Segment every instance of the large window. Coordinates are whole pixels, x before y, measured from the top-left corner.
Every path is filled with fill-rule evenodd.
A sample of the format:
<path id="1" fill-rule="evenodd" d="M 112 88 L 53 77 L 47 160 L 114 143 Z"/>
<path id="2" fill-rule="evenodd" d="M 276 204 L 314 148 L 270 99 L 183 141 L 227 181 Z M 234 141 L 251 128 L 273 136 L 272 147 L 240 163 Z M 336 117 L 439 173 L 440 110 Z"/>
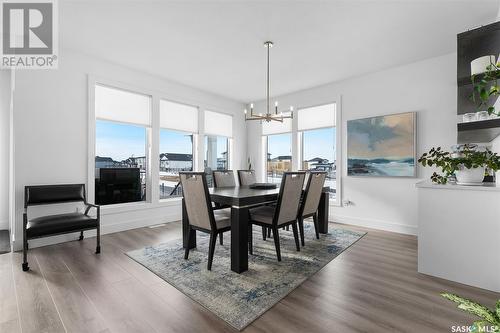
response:
<path id="1" fill-rule="evenodd" d="M 159 184 L 159 198 L 164 199 L 182 196 L 182 189 L 180 184 L 179 171 L 193 171 L 195 159 L 193 155 L 193 149 L 195 134 L 198 130 L 198 109 L 195 107 L 164 100 L 160 100 L 160 148 L 159 163 L 160 167 Z"/>
<path id="2" fill-rule="evenodd" d="M 204 169 L 207 175 L 207 182 L 209 186 L 213 186 L 212 173 L 213 170 L 225 170 L 229 169 L 229 139 L 226 137 L 208 135 L 210 136 L 205 136 L 205 148 Z"/>
<path id="3" fill-rule="evenodd" d="M 301 158 L 302 164 L 298 167 L 304 170 L 321 171 L 325 171 L 327 174 L 325 185 L 330 188 L 330 198 L 336 198 L 336 191 L 337 187 L 336 182 L 337 173 L 336 148 L 336 120 L 336 104 L 328 104 L 326 105 L 301 109 L 298 112 L 298 119 L 299 141 L 302 141 Z"/>
<path id="4" fill-rule="evenodd" d="M 304 170 L 321 171 L 327 172 L 325 186 L 330 187 L 330 196 L 334 198 L 336 191 L 336 164 L 335 143 L 336 133 L 334 127 L 319 129 L 303 131 L 303 155 L 301 168 Z"/>
<path id="5" fill-rule="evenodd" d="M 151 97 L 105 86 L 95 85 L 95 113 L 96 117 L 95 130 L 96 135 L 95 142 L 95 203 L 101 205 L 142 201 L 146 200 L 147 193 L 146 180 L 146 174 L 148 167 L 148 156 L 146 148 L 148 144 L 148 132 L 150 128 Z"/>
<path id="6" fill-rule="evenodd" d="M 180 186 L 179 171 L 193 171 L 193 134 L 185 132 L 161 129 L 160 132 L 160 178 L 159 176 L 160 188 L 159 193 L 160 199 L 182 196 L 182 190 Z"/>
<path id="7" fill-rule="evenodd" d="M 267 138 L 267 182 L 276 183 L 280 183 L 284 172 L 292 171 L 292 155 L 291 151 L 292 147 L 292 134 L 290 133 L 270 135 Z"/>
<path id="8" fill-rule="evenodd" d="M 230 154 L 232 131 L 232 116 L 226 114 L 210 111 L 205 111 L 205 134 L 206 134 L 204 142 L 205 149 L 204 162 L 204 169 L 207 176 L 207 182 L 209 186 L 213 186 L 212 173 L 213 170 L 225 170 L 230 168 Z"/>

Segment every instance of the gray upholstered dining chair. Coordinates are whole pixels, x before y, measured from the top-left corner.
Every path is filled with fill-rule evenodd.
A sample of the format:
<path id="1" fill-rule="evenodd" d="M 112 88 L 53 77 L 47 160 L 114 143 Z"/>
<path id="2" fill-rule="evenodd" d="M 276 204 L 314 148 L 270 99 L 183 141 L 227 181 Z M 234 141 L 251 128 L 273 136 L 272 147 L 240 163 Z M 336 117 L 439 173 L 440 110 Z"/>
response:
<path id="1" fill-rule="evenodd" d="M 305 189 L 304 194 L 299 212 L 298 223 L 299 223 L 301 243 L 304 247 L 304 219 L 309 217 L 313 217 L 316 238 L 319 239 L 318 220 L 318 216 L 317 214 L 322 192 L 326 178 L 326 172 L 312 171 L 308 173 L 309 175 Z"/>
<path id="2" fill-rule="evenodd" d="M 279 234 L 279 228 L 291 225 L 296 243 L 296 250 L 300 251 L 297 221 L 300 206 L 300 202 L 303 189 L 303 184 L 305 176 L 305 172 L 285 172 L 282 179 L 276 207 L 270 206 L 264 206 L 250 209 L 249 213 L 250 217 L 249 222 L 249 247 L 251 255 L 253 252 L 252 244 L 253 240 L 251 233 L 253 223 L 254 224 L 269 228 L 273 231 L 273 235 L 278 261 L 281 261 L 281 256 Z"/>
<path id="3" fill-rule="evenodd" d="M 223 233 L 231 230 L 231 220 L 224 215 L 220 215 L 214 214 L 207 185 L 206 176 L 204 172 L 180 172 L 179 175 L 183 190 L 183 197 L 189 223 L 188 243 L 197 230 L 210 234 L 208 261 L 207 269 L 211 270 L 215 248 L 217 235 L 222 238 Z M 185 258 L 187 261 L 189 254 L 189 247 L 185 247 Z"/>
<path id="4" fill-rule="evenodd" d="M 234 187 L 236 186 L 234 174 L 233 170 L 216 170 L 212 172 L 213 179 L 213 183 L 215 188 L 224 187 Z M 229 205 L 223 205 L 218 203 L 214 203 L 214 209 L 217 214 L 225 216 L 229 218 L 231 213 Z M 223 238 L 221 234 L 220 240 L 220 244 L 223 245 Z"/>
<path id="5" fill-rule="evenodd" d="M 214 187 L 234 187 L 236 186 L 234 174 L 233 170 L 215 170 L 214 172 L 213 170 L 213 175 Z"/>
<path id="6" fill-rule="evenodd" d="M 239 170 L 237 171 L 238 175 L 238 178 L 240 186 L 246 186 L 254 184 L 257 182 L 256 177 L 255 171 L 253 170 Z"/>

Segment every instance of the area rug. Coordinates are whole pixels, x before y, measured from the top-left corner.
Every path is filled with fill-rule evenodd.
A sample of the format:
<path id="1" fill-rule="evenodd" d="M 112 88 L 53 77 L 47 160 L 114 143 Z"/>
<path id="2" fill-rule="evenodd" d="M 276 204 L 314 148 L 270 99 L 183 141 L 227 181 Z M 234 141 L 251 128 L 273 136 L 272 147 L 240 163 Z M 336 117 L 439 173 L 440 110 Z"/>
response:
<path id="1" fill-rule="evenodd" d="M 315 240 L 313 224 L 305 223 L 305 245 L 300 252 L 295 251 L 293 232 L 280 230 L 280 238 L 282 261 L 277 261 L 273 239 L 262 240 L 261 228 L 254 227 L 254 242 L 253 255 L 249 255 L 249 269 L 241 275 L 230 271 L 230 234 L 226 232 L 223 247 L 217 241 L 212 268 L 212 272 L 207 270 L 208 249 L 208 235 L 198 232 L 197 248 L 190 251 L 189 260 L 184 260 L 184 252 L 181 239 L 129 252 L 127 255 L 200 304 L 238 330 L 242 330 L 324 266 L 361 238 L 365 234 L 331 227 L 329 233 L 325 235 L 320 234 L 320 240 Z"/>

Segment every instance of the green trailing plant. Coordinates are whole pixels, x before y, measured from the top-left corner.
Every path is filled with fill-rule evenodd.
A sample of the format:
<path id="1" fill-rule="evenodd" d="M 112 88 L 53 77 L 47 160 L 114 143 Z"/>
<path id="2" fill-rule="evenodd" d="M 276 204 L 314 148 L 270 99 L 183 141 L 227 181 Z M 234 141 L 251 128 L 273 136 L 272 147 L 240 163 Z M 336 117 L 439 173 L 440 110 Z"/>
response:
<path id="1" fill-rule="evenodd" d="M 441 147 L 431 148 L 429 152 L 423 154 L 417 161 L 425 167 L 436 167 L 441 169 L 441 173 L 434 172 L 431 178 L 432 182 L 440 184 L 446 184 L 449 177 L 453 175 L 457 171 L 463 168 L 470 169 L 482 167 L 485 167 L 493 171 L 496 171 L 500 169 L 500 156 L 487 149 L 484 151 L 476 151 L 471 149 L 466 145 L 460 153 L 452 153 L 441 149 Z M 452 156 L 455 154 L 459 156 Z"/>
<path id="2" fill-rule="evenodd" d="M 489 115 L 496 114 L 494 115 L 500 116 L 500 110 L 495 110 L 494 104 L 495 100 L 500 94 L 500 88 L 498 82 L 500 78 L 500 61 L 495 64 L 492 63 L 486 67 L 486 72 L 481 74 L 471 76 L 471 79 L 473 87 L 473 91 L 470 98 L 475 105 L 478 111 L 486 110 Z"/>
<path id="3" fill-rule="evenodd" d="M 496 303 L 496 308 L 492 310 L 485 306 L 473 301 L 451 293 L 441 293 L 440 295 L 445 298 L 458 304 L 458 308 L 466 312 L 473 314 L 481 319 L 473 322 L 473 328 L 472 332 L 500 332 L 500 299 Z"/>

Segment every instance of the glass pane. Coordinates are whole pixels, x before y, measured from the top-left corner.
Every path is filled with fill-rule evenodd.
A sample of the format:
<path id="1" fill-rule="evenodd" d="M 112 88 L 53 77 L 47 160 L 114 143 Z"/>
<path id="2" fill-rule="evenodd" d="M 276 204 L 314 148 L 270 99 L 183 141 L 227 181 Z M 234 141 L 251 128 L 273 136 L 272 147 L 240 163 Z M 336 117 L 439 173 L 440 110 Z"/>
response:
<path id="1" fill-rule="evenodd" d="M 210 136 L 205 136 L 205 153 L 204 166 L 205 172 L 207 176 L 207 182 L 209 187 L 213 187 L 212 174 L 212 170 L 224 170 L 229 169 L 228 138 L 221 136 L 212 136 L 208 135 Z"/>
<path id="2" fill-rule="evenodd" d="M 306 170 L 325 171 L 327 172 L 327 176 L 325 186 L 330 186 L 330 197 L 335 199 L 336 189 L 336 161 L 335 142 L 336 138 L 335 127 L 330 128 L 303 131 L 303 156 L 302 169 Z"/>
<path id="3" fill-rule="evenodd" d="M 144 201 L 146 198 L 146 128 L 141 126 L 120 124 L 108 121 L 96 120 L 96 142 L 95 171 L 95 200 L 97 205 L 103 205 L 129 202 Z"/>
<path id="4" fill-rule="evenodd" d="M 268 135 L 267 160 L 267 182 L 274 183 L 280 183 L 284 172 L 293 170 L 292 169 L 291 143 L 292 133 L 284 133 L 286 134 Z"/>
<path id="5" fill-rule="evenodd" d="M 160 129 L 160 174 L 159 181 L 160 191 L 159 189 L 160 199 L 164 199 L 182 196 L 182 190 L 179 183 L 179 171 L 193 171 L 193 135 L 190 133 L 170 130 Z"/>

